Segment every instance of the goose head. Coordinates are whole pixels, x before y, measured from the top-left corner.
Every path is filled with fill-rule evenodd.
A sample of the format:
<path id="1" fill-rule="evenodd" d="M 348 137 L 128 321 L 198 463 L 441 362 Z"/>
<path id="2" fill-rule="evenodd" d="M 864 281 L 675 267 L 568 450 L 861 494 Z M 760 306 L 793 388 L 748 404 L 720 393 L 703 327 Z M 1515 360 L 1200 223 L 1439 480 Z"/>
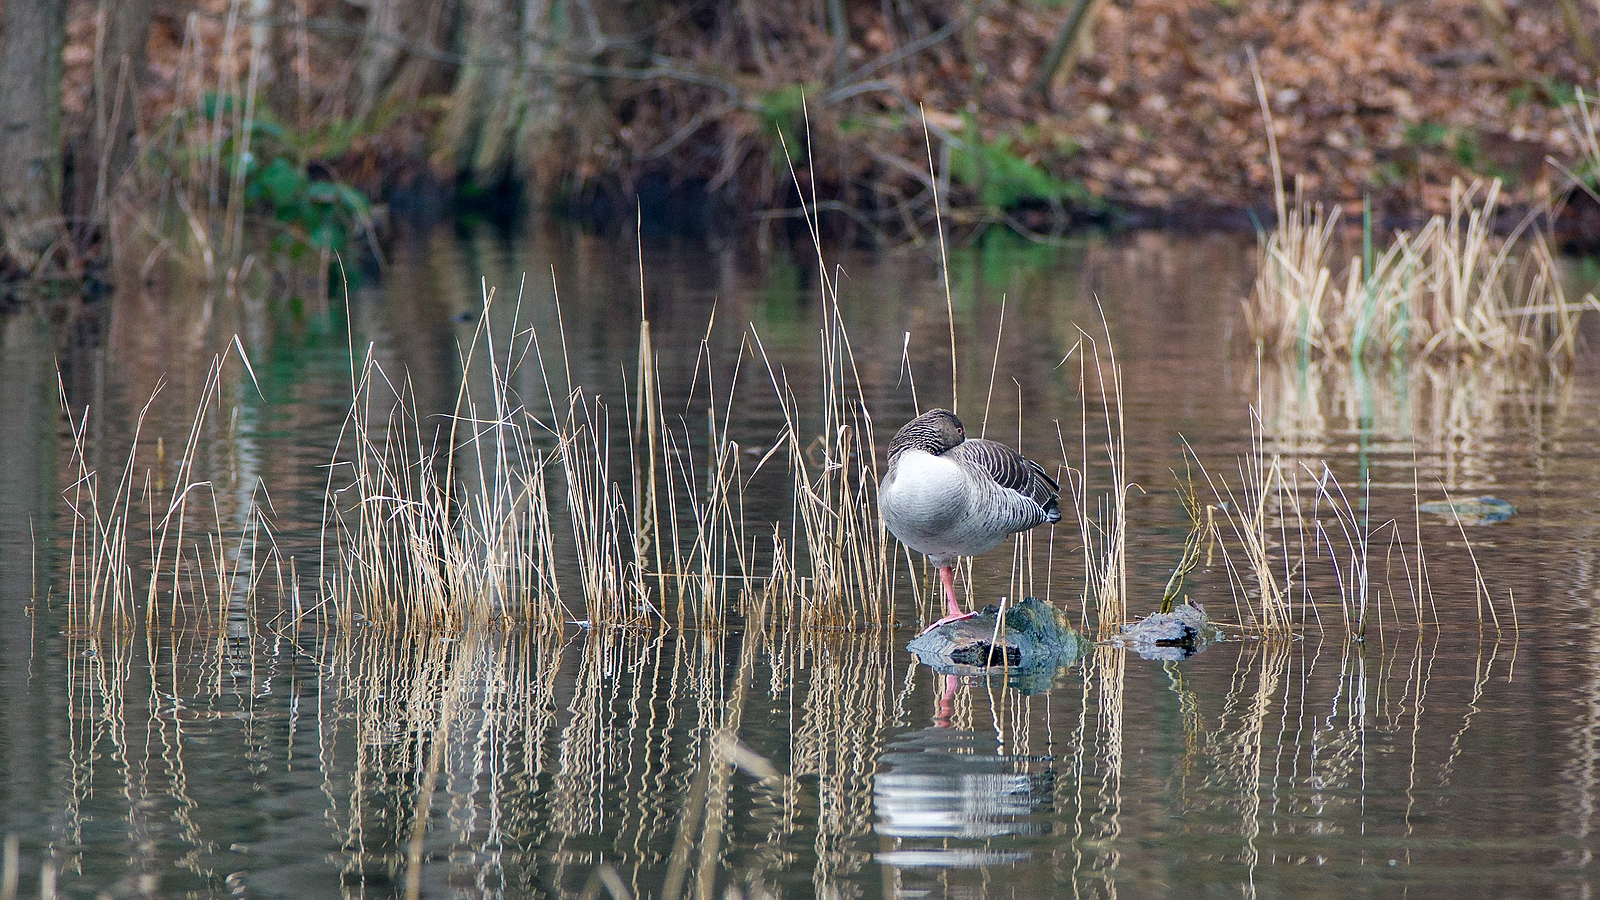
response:
<path id="1" fill-rule="evenodd" d="M 890 442 L 888 453 L 891 458 L 908 449 L 916 449 L 934 455 L 941 455 L 964 441 L 964 429 L 962 423 L 953 412 L 943 409 L 933 409 L 920 415 L 909 422 L 898 431 Z"/>

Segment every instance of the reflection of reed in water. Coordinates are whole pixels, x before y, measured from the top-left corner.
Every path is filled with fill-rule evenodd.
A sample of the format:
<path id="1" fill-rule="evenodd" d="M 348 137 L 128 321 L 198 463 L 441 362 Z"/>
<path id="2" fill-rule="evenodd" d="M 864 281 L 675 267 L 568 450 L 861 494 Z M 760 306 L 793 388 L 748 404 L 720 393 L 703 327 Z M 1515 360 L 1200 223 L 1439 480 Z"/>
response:
<path id="1" fill-rule="evenodd" d="M 1590 627 L 1589 638 L 1578 651 L 1583 679 L 1577 693 L 1581 700 L 1569 730 L 1567 764 L 1563 767 L 1562 780 L 1569 788 L 1560 794 L 1562 831 L 1574 836 L 1581 846 L 1564 853 L 1563 863 L 1575 866 L 1589 865 L 1594 857 L 1591 844 L 1600 792 L 1600 655 Z"/>
<path id="2" fill-rule="evenodd" d="M 1267 641 L 1244 644 L 1220 707 L 1211 713 L 1179 667 L 1167 668 L 1182 714 L 1184 744 L 1169 784 L 1174 812 L 1184 817 L 1186 831 L 1215 834 L 1215 848 L 1237 847 L 1229 857 L 1244 865 L 1247 896 L 1262 866 L 1296 859 L 1311 851 L 1333 861 L 1347 848 L 1338 842 L 1306 844 L 1357 826 L 1368 841 L 1391 831 L 1398 860 L 1407 861 L 1418 795 L 1444 783 L 1473 717 L 1471 712 L 1440 711 L 1440 718 L 1459 717 L 1455 738 L 1446 746 L 1425 739 L 1443 730 L 1424 721 L 1428 683 L 1438 644 L 1413 637 L 1387 646 L 1378 642 Z M 1410 757 L 1409 765 L 1390 770 L 1405 779 L 1396 787 L 1375 778 L 1374 752 L 1386 759 Z M 1481 688 L 1496 651 L 1491 646 L 1480 661 L 1478 683 Z M 1375 803 L 1394 807 L 1394 816 L 1372 809 Z"/>
<path id="3" fill-rule="evenodd" d="M 157 638 L 123 633 L 109 638 L 69 638 L 66 653 L 68 748 L 66 756 L 67 786 L 49 865 L 64 876 L 88 880 L 103 876 L 108 837 L 125 873 L 113 888 L 113 893 L 157 894 L 176 869 L 203 884 L 222 879 L 227 861 L 218 858 L 220 835 L 206 832 L 204 812 L 184 760 L 185 743 L 204 742 L 220 730 L 243 741 L 246 759 L 256 760 L 265 735 L 249 711 L 262 685 L 249 669 L 232 670 L 225 638 L 167 630 Z M 201 665 L 181 664 L 188 660 L 205 660 Z"/>
<path id="4" fill-rule="evenodd" d="M 1073 880 L 1074 888 L 1115 897 L 1115 871 L 1122 857 L 1118 842 L 1121 832 L 1123 760 L 1123 702 L 1127 651 L 1120 646 L 1098 645 L 1084 673 L 1082 706 L 1072 745 L 1073 786 L 1077 795 L 1061 804 L 1074 810 L 1073 833 Z M 1089 710 L 1096 710 L 1091 723 Z"/>
<path id="5" fill-rule="evenodd" d="M 1573 398 L 1573 380 L 1558 373 L 1465 360 L 1424 360 L 1367 366 L 1321 358 L 1301 363 L 1268 360 L 1260 366 L 1257 387 L 1258 407 L 1267 450 L 1295 460 L 1320 461 L 1358 439 L 1364 459 L 1371 458 L 1373 485 L 1408 489 L 1418 482 L 1429 488 L 1436 480 L 1452 491 L 1487 489 L 1493 482 L 1493 459 L 1504 441 L 1533 427 L 1535 439 L 1562 427 Z"/>
<path id="6" fill-rule="evenodd" d="M 1263 817 L 1271 818 L 1279 811 L 1276 792 L 1280 787 L 1295 789 L 1284 792 L 1291 801 L 1301 787 L 1299 753 L 1305 697 L 1296 697 L 1285 686 L 1293 644 L 1283 641 L 1258 642 L 1243 648 L 1214 727 L 1204 728 L 1204 713 L 1187 720 L 1191 728 L 1199 724 L 1201 731 L 1188 734 L 1187 748 L 1177 787 L 1180 810 L 1227 808 L 1236 818 L 1215 815 L 1208 820 L 1242 836 L 1239 857 L 1252 874 L 1259 861 L 1257 838 L 1263 831 Z M 1311 761 L 1318 764 L 1310 775 L 1329 788 L 1343 783 L 1326 770 L 1327 761 L 1319 758 L 1318 743 L 1333 736 L 1321 731 L 1312 741 Z M 1297 686 L 1304 690 L 1310 674 L 1303 669 Z M 1296 755 L 1288 761 L 1281 758 L 1286 748 Z M 1277 723 L 1278 733 L 1269 739 L 1268 728 Z M 1277 825 L 1266 826 L 1270 833 Z"/>
<path id="7" fill-rule="evenodd" d="M 896 680 L 889 633 L 856 636 L 830 635 L 800 641 L 789 676 L 797 684 L 802 673 L 807 679 L 797 710 L 798 718 L 792 742 L 792 775 L 818 778 L 817 860 L 813 883 L 819 895 L 835 889 L 840 877 L 858 872 L 869 860 L 868 855 L 850 850 L 859 838 L 873 833 L 872 785 L 885 732 L 895 719 Z"/>
<path id="8" fill-rule="evenodd" d="M 321 714 L 319 743 L 324 780 L 348 883 L 359 884 L 373 872 L 387 872 L 404 883 L 408 897 L 421 894 L 425 873 L 430 881 L 440 876 L 425 867 L 430 859 L 451 857 L 452 878 L 479 884 L 514 884 L 531 861 L 505 849 L 523 842 L 545 817 L 525 805 L 538 799 L 530 787 L 546 773 L 541 738 L 554 726 L 556 672 L 560 662 L 559 646 L 541 632 L 523 633 L 470 629 L 451 640 L 388 636 L 369 632 L 340 640 L 325 651 L 323 665 L 337 681 Z"/>

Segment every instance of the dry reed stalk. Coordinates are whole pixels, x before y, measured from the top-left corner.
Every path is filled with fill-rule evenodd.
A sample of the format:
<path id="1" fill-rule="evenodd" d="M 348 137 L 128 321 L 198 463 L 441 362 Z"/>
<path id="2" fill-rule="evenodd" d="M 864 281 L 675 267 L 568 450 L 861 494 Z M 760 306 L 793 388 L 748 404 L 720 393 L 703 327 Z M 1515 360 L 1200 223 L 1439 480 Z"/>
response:
<path id="1" fill-rule="evenodd" d="M 1580 86 L 1575 89 L 1575 101 L 1573 105 L 1563 107 L 1569 130 L 1578 147 L 1580 169 L 1577 173 L 1569 172 L 1569 176 L 1576 186 L 1593 194 L 1595 177 L 1600 174 L 1600 110 L 1593 107 L 1593 97 Z"/>
<path id="2" fill-rule="evenodd" d="M 426 434 L 406 382 L 393 383 L 371 356 L 353 379 L 354 401 L 336 455 L 339 483 L 330 478 L 325 518 L 337 557 L 324 579 L 335 614 L 395 625 L 405 620 L 446 629 L 495 618 L 521 617 L 538 627 L 558 627 L 576 617 L 562 593 L 563 581 L 574 583 L 583 600 L 582 622 L 630 627 L 670 619 L 683 627 L 720 630 L 733 612 L 728 599 L 751 590 L 755 559 L 744 521 L 744 456 L 729 432 L 735 401 L 707 389 L 707 439 L 700 442 L 683 422 L 670 427 L 663 409 L 650 323 L 641 321 L 638 373 L 626 430 L 613 428 L 613 411 L 583 386 L 572 384 L 562 327 L 560 357 L 547 360 L 536 329 L 515 330 L 509 343 L 495 334 L 493 291 L 485 288 L 485 314 L 461 361 L 466 377 L 448 426 Z M 513 388 L 523 364 L 536 364 L 548 414 L 533 410 Z M 706 384 L 714 385 L 707 341 L 701 342 Z M 563 580 L 557 570 L 574 562 L 574 576 Z M 615 450 L 626 435 L 625 458 Z M 551 371 L 567 373 L 561 386 Z"/>
<path id="3" fill-rule="evenodd" d="M 1260 236 L 1260 269 L 1252 298 L 1243 305 L 1247 330 L 1268 350 L 1278 354 L 1301 346 L 1324 349 L 1330 276 L 1326 262 L 1338 219 L 1338 209 L 1327 213 L 1320 203 L 1312 207 L 1301 200 L 1297 189 L 1294 205 L 1285 205 L 1280 184 L 1278 190 L 1280 215 L 1276 229 Z"/>
<path id="4" fill-rule="evenodd" d="M 1325 626 L 1307 584 L 1313 568 L 1333 576 L 1342 628 L 1351 635 L 1364 635 L 1368 625 L 1384 626 L 1384 594 L 1392 623 L 1406 629 L 1437 625 L 1420 520 L 1371 522 L 1364 511 L 1372 485 L 1363 483 L 1353 497 L 1332 475 L 1324 459 L 1335 452 L 1342 430 L 1369 435 L 1376 442 L 1409 440 L 1415 452 L 1427 453 L 1446 492 L 1484 481 L 1486 448 L 1505 427 L 1505 408 L 1519 409 L 1542 433 L 1546 409 L 1556 409 L 1558 422 L 1569 404 L 1570 380 L 1477 360 L 1449 357 L 1370 369 L 1355 361 L 1324 358 L 1291 362 L 1262 360 L 1258 369 L 1258 401 L 1263 414 L 1255 418 L 1252 453 L 1240 464 L 1245 483 L 1269 483 L 1268 521 L 1250 520 L 1260 504 L 1234 503 L 1231 492 L 1214 481 L 1220 511 L 1244 536 L 1236 543 L 1246 551 L 1238 564 L 1223 550 L 1236 598 L 1248 603 L 1261 596 L 1272 597 L 1274 584 L 1293 597 L 1289 619 Z M 1500 612 L 1480 574 L 1475 580 L 1478 622 L 1497 627 Z M 1418 466 L 1413 460 L 1411 485 L 1379 484 L 1384 488 L 1409 487 L 1412 510 L 1421 502 Z M 1254 608 L 1239 615 L 1253 628 L 1259 621 Z M 1260 473 L 1276 470 L 1271 480 Z"/>
<path id="5" fill-rule="evenodd" d="M 575 389 L 558 431 L 559 441 L 556 453 L 568 490 L 567 499 L 577 556 L 578 579 L 587 605 L 586 619 L 597 624 L 630 625 L 648 621 L 653 611 L 641 570 L 629 552 L 635 545 L 631 536 L 627 537 L 630 516 L 619 485 L 611 472 L 611 436 L 608 410 L 598 399 L 590 404 L 581 388 Z"/>
<path id="6" fill-rule="evenodd" d="M 769 585 L 792 584 L 799 589 L 794 625 L 838 628 L 887 627 L 893 623 L 891 586 L 893 567 L 892 549 L 876 510 L 876 448 L 871 419 L 859 391 L 842 326 L 835 318 L 837 341 L 830 341 L 824 328 L 824 407 L 822 433 L 808 440 L 797 397 L 756 340 L 785 419 L 778 440 L 762 462 L 779 452 L 788 466 L 795 501 L 790 522 L 792 537 L 783 560 L 775 560 Z"/>
<path id="7" fill-rule="evenodd" d="M 1369 603 L 1379 615 L 1381 631 L 1381 586 L 1374 583 L 1371 570 L 1371 559 L 1375 535 L 1394 522 L 1381 523 L 1375 528 L 1366 514 L 1358 510 L 1337 480 L 1325 461 L 1320 472 L 1301 464 L 1315 486 L 1317 506 L 1312 515 L 1317 540 L 1326 549 L 1336 577 L 1345 633 L 1361 639 L 1367 634 Z M 1346 552 L 1343 565 L 1338 564 L 1339 554 L 1332 534 L 1320 514 L 1324 506 L 1331 513 Z M 1370 483 L 1362 486 L 1361 509 L 1370 508 Z M 1415 624 L 1420 627 L 1420 617 Z"/>
<path id="8" fill-rule="evenodd" d="M 1290 351 L 1344 358 L 1445 355 L 1478 356 L 1520 363 L 1569 364 L 1576 351 L 1576 331 L 1582 311 L 1600 306 L 1592 293 L 1575 302 L 1567 299 L 1546 238 L 1526 218 L 1502 240 L 1493 233 L 1502 182 L 1452 182 L 1449 215 L 1434 216 L 1416 233 L 1397 231 L 1381 255 L 1374 254 L 1370 209 L 1363 222 L 1363 249 L 1336 280 L 1331 273 L 1331 250 L 1339 213 L 1304 201 L 1297 183 L 1292 204 L 1286 192 L 1265 85 L 1252 59 L 1252 69 L 1267 134 L 1277 216 L 1275 229 L 1260 236 L 1260 264 L 1254 290 L 1244 305 L 1246 323 L 1257 347 L 1274 355 Z M 1591 166 L 1600 161 L 1596 124 L 1580 92 L 1577 112 L 1568 111 L 1569 126 Z"/>
<path id="9" fill-rule="evenodd" d="M 1234 541 L 1219 542 L 1242 626 L 1267 635 L 1287 635 L 1298 627 L 1315 624 L 1320 630 L 1330 623 L 1313 597 L 1309 584 L 1319 569 L 1331 577 L 1339 603 L 1338 621 L 1344 633 L 1360 641 L 1374 624 L 1382 638 L 1385 593 L 1394 625 L 1421 630 L 1428 622 L 1432 596 L 1427 557 L 1421 542 L 1420 520 L 1405 527 L 1397 520 L 1372 521 L 1369 513 L 1371 484 L 1363 480 L 1360 497 L 1352 498 L 1325 462 L 1297 461 L 1266 451 L 1258 416 L 1253 419 L 1252 452 L 1239 460 L 1240 491 L 1205 470 L 1191 446 L 1188 451 L 1211 490 Z M 1500 630 L 1503 624 L 1465 532 L 1459 528 L 1473 562 L 1477 621 Z M 1413 481 L 1412 505 L 1415 509 L 1420 487 Z M 1432 625 L 1439 625 L 1437 610 L 1431 612 Z"/>
<path id="10" fill-rule="evenodd" d="M 1236 562 L 1226 540 L 1218 542 L 1241 624 L 1248 629 L 1271 635 L 1290 635 L 1296 622 L 1293 607 L 1298 586 L 1303 616 L 1317 615 L 1303 582 L 1304 549 L 1302 540 L 1299 564 L 1293 563 L 1287 549 L 1293 546 L 1289 524 L 1294 522 L 1293 540 L 1299 540 L 1304 528 L 1297 481 L 1286 475 L 1282 456 L 1265 454 L 1258 417 L 1252 412 L 1252 452 L 1239 460 L 1240 492 L 1237 496 L 1226 480 L 1212 475 L 1187 443 L 1189 453 L 1217 502 L 1212 507 L 1221 513 L 1244 558 L 1242 565 Z M 1283 548 L 1280 559 L 1275 559 L 1274 548 Z"/>
<path id="11" fill-rule="evenodd" d="M 695 372 L 704 372 L 707 433 L 705 459 L 698 459 L 687 421 L 680 420 L 683 432 L 662 427 L 661 397 L 653 388 L 657 381 L 647 327 L 641 331 L 641 374 L 634 435 L 632 480 L 636 522 L 634 558 L 647 566 L 653 552 L 655 568 L 649 575 L 659 586 L 663 599 L 675 592 L 678 623 L 705 629 L 722 629 L 732 611 L 728 599 L 751 589 L 754 560 L 744 517 L 744 477 L 741 447 L 729 436 L 739 372 L 747 347 L 742 343 L 736 356 L 729 394 L 722 402 L 720 422 L 710 338 L 714 317 L 700 343 Z M 663 525 L 655 488 L 659 481 L 668 489 L 667 520 Z M 673 548 L 671 569 L 666 568 L 659 532 L 667 528 Z M 636 444 L 642 434 L 650 442 L 642 455 Z M 665 470 L 659 477 L 656 471 L 658 454 Z M 696 472 L 705 469 L 703 485 Z M 648 466 L 641 472 L 640 456 Z M 698 392 L 698 379 L 690 391 Z"/>
<path id="12" fill-rule="evenodd" d="M 1252 298 L 1245 306 L 1246 322 L 1258 346 L 1275 355 L 1291 351 L 1347 358 L 1394 356 L 1479 356 L 1518 363 L 1541 362 L 1552 365 L 1569 362 L 1576 351 L 1576 331 L 1582 311 L 1600 306 L 1591 294 L 1578 301 L 1567 299 L 1546 238 L 1525 223 L 1502 240 L 1493 231 L 1500 195 L 1500 181 L 1487 184 L 1453 182 L 1450 213 L 1434 217 L 1415 233 L 1399 231 L 1381 255 L 1356 256 L 1338 279 L 1331 276 L 1331 243 L 1338 217 L 1297 199 L 1273 232 L 1262 236 L 1261 264 Z"/>
<path id="13" fill-rule="evenodd" d="M 817 200 L 814 190 L 808 196 L 795 170 L 786 139 L 779 133 L 792 180 L 802 199 L 802 209 L 818 267 L 819 291 L 824 321 L 820 333 L 822 422 L 819 433 L 803 425 L 799 404 L 784 374 L 775 369 L 756 335 L 752 338 L 784 413 L 784 427 L 773 447 L 787 457 L 793 486 L 794 505 L 788 559 L 774 565 L 768 588 L 805 570 L 798 552 L 804 548 L 810 576 L 798 576 L 799 587 L 797 624 L 806 627 L 891 627 L 894 619 L 892 595 L 894 548 L 876 511 L 877 453 L 871 415 L 865 404 L 861 379 L 840 310 L 837 279 L 829 274 L 823 252 Z"/>
<path id="14" fill-rule="evenodd" d="M 492 326 L 493 292 L 487 290 L 479 329 L 462 353 L 463 382 L 448 427 L 426 435 L 407 382 L 393 383 L 371 355 L 353 380 L 355 398 L 339 443 L 348 455 L 335 469 L 349 472 L 347 487 L 330 484 L 325 519 L 339 555 L 325 577 L 329 601 L 343 619 L 355 615 L 393 626 L 405 621 L 446 628 L 516 616 L 542 628 L 559 627 L 574 616 L 561 595 L 549 478 L 560 474 L 576 554 L 577 578 L 591 622 L 632 625 L 651 616 L 638 568 L 632 562 L 627 509 L 611 471 L 609 412 L 578 389 L 568 392 L 564 410 L 556 404 L 535 333 L 501 346 Z M 531 355 L 537 360 L 553 413 L 549 422 L 532 415 L 511 386 L 519 367 Z M 537 443 L 544 434 L 554 437 L 553 451 Z"/>
<path id="15" fill-rule="evenodd" d="M 1084 614 L 1095 608 L 1095 626 L 1103 637 L 1121 627 L 1127 616 L 1127 496 L 1132 486 L 1127 477 L 1121 370 L 1109 337 L 1109 327 L 1102 314 L 1101 326 L 1106 340 L 1106 359 L 1102 359 L 1097 340 L 1080 328 L 1080 341 L 1069 354 L 1083 350 L 1079 362 L 1080 425 L 1078 450 L 1080 469 L 1067 467 L 1060 480 L 1070 499 L 1079 530 L 1084 560 Z M 1100 399 L 1096 425 L 1104 428 L 1103 461 L 1090 458 L 1090 398 L 1091 382 Z M 1105 494 L 1092 494 L 1087 474 L 1102 461 L 1112 481 Z M 1063 458 L 1069 457 L 1058 424 L 1058 442 Z"/>
<path id="16" fill-rule="evenodd" d="M 135 416 L 128 454 L 108 495 L 99 472 L 91 463 L 90 409 L 69 424 L 73 481 L 62 492 L 71 516 L 67 578 L 69 633 L 98 633 L 104 628 L 127 629 L 141 622 L 152 627 L 161 617 L 174 628 L 191 615 L 215 625 L 226 619 L 230 606 L 253 609 L 262 574 L 278 566 L 280 558 L 264 511 L 256 503 L 253 489 L 244 505 L 235 507 L 198 468 L 199 453 L 216 428 L 226 365 L 235 348 L 249 370 L 237 337 L 233 346 L 211 362 L 168 488 L 165 442 L 158 439 L 154 465 L 142 464 L 139 449 L 161 385 Z M 64 385 L 57 381 L 62 409 L 70 409 Z"/>

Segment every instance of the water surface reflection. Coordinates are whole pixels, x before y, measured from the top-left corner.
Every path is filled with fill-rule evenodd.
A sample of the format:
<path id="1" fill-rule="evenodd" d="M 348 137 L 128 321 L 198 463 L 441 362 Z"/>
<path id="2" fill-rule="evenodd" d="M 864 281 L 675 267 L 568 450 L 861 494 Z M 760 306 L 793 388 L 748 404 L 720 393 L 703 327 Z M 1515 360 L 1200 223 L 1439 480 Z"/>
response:
<path id="1" fill-rule="evenodd" d="M 1496 589 L 1515 588 L 1523 634 L 1479 628 L 1462 536 L 1443 522 L 1416 525 L 1429 554 L 1426 626 L 1387 620 L 1361 643 L 1309 626 L 1295 641 L 1223 640 L 1190 660 L 1163 664 L 1100 645 L 1037 684 L 939 676 L 902 651 L 911 633 L 470 629 L 449 636 L 329 629 L 248 604 L 151 630 L 71 630 L 51 560 L 32 551 L 61 528 L 67 442 L 54 400 L 56 346 L 73 415 L 91 423 L 102 470 L 123 460 L 134 414 L 165 374 L 167 385 L 140 441 L 181 441 L 209 358 L 240 333 L 259 377 L 220 386 L 229 413 L 202 443 L 225 513 L 265 484 L 284 557 L 313 558 L 330 449 L 348 403 L 351 349 L 371 344 L 390 370 L 410 372 L 424 415 L 448 411 L 461 377 L 455 349 L 486 280 L 507 292 L 530 272 L 523 313 L 544 327 L 559 314 L 543 281 L 554 268 L 577 381 L 625 393 L 639 307 L 633 249 L 588 236 L 541 233 L 519 241 L 437 235 L 396 260 L 388 280 L 324 311 L 121 292 L 72 340 L 47 319 L 5 319 L 0 444 L 10 478 L 0 480 L 0 740 L 4 830 L 19 837 L 21 890 L 37 894 L 46 868 L 64 892 L 120 896 L 757 897 L 1232 895 L 1318 897 L 1358 893 L 1581 896 L 1589 889 L 1600 744 L 1600 657 L 1593 649 L 1600 535 L 1600 389 L 1588 363 L 1557 378 L 1419 367 L 1371 373 L 1240 360 L 1228 324 L 1251 275 L 1249 241 L 1148 235 L 1048 249 L 990 244 L 956 254 L 951 277 L 960 365 L 950 373 L 945 294 L 929 255 L 843 255 L 848 321 L 869 404 L 888 423 L 912 410 L 904 348 L 923 404 L 960 384 L 963 407 L 1027 450 L 1071 457 L 1083 413 L 1076 370 L 1058 365 L 1101 312 L 1126 372 L 1130 505 L 1130 593 L 1137 613 L 1155 606 L 1188 526 L 1172 488 L 1190 447 L 1224 474 L 1250 442 L 1252 401 L 1270 451 L 1371 481 L 1370 514 L 1385 517 L 1438 488 L 1506 497 L 1519 515 L 1473 534 L 1474 552 Z M 795 384 L 818 378 L 813 274 L 792 259 L 648 247 L 645 306 L 661 345 L 664 391 L 680 408 L 695 377 L 742 383 L 730 430 L 751 446 L 767 441 L 782 415 L 755 368 L 722 365 L 754 329 Z M 1040 554 L 1035 589 L 1077 614 L 1084 585 L 1075 534 L 1063 533 Z M 997 554 L 973 567 L 976 594 L 1014 595 L 1021 577 Z M 1192 593 L 1218 615 L 1232 608 L 1228 577 L 1216 563 L 1194 574 Z M 902 622 L 916 620 L 915 584 L 900 583 Z M 317 568 L 303 563 L 292 576 L 313 597 Z"/>
<path id="2" fill-rule="evenodd" d="M 1432 639 L 1363 645 L 1339 641 L 1222 642 L 1188 663 L 1144 664 L 1109 646 L 1059 676 L 1050 693 L 1023 696 L 988 681 L 950 684 L 918 668 L 891 644 L 871 639 L 770 642 L 753 632 L 731 637 L 578 632 L 553 642 L 516 632 L 470 631 L 450 640 L 402 641 L 374 633 L 316 643 L 285 639 L 256 647 L 253 670 L 219 664 L 234 652 L 217 644 L 74 641 L 67 673 L 73 726 L 65 740 L 65 802 L 53 812 L 53 857 L 68 884 L 102 883 L 113 860 L 158 893 L 248 891 L 275 896 L 353 892 L 515 896 L 578 893 L 602 865 L 636 896 L 711 895 L 763 886 L 774 893 L 871 895 L 965 888 L 986 896 L 1029 896 L 1070 888 L 1092 896 L 1238 885 L 1270 895 L 1318 893 L 1339 882 L 1449 883 L 1472 896 L 1493 896 L 1530 877 L 1548 888 L 1580 879 L 1595 791 L 1588 717 L 1550 745 L 1551 769 L 1527 760 L 1523 740 L 1538 714 L 1518 701 L 1509 647 L 1489 644 L 1463 654 Z M 1537 875 L 1513 871 L 1520 860 L 1541 862 Z"/>

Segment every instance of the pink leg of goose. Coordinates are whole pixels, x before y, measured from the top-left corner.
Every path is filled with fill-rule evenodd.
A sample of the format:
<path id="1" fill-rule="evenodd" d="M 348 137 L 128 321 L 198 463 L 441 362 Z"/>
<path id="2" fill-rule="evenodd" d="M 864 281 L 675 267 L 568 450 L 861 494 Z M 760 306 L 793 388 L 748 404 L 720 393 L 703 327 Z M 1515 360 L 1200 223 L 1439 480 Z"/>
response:
<path id="1" fill-rule="evenodd" d="M 965 613 L 957 597 L 953 566 L 943 566 L 938 569 L 944 589 L 947 603 L 947 619 L 957 619 L 965 617 Z"/>
<path id="2" fill-rule="evenodd" d="M 957 598 L 953 566 L 942 566 L 937 569 L 944 588 L 947 605 L 947 615 L 925 628 L 923 633 L 952 622 L 976 616 L 977 612 L 964 612 Z"/>

